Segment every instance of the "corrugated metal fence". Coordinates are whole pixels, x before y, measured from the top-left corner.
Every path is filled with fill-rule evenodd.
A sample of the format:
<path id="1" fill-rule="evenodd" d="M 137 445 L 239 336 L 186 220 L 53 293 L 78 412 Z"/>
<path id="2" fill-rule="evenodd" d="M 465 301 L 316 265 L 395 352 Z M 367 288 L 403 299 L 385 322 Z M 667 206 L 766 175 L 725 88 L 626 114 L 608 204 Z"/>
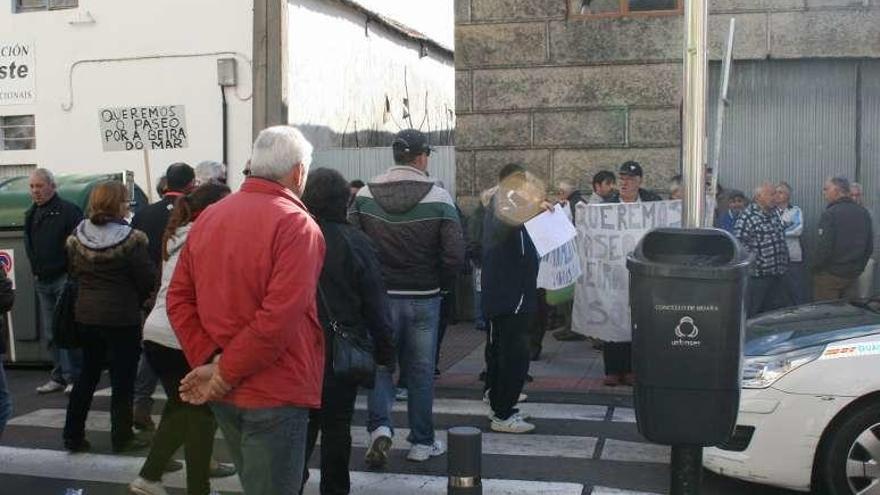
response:
<path id="1" fill-rule="evenodd" d="M 731 74 L 729 99 L 731 105 L 726 109 L 719 179 L 724 187 L 742 189 L 749 195 L 754 187 L 764 181 L 787 181 L 793 188 L 793 202 L 803 209 L 805 217 L 804 242 L 808 256 L 814 245 L 817 224 L 825 205 L 822 195 L 822 187 L 826 177 L 838 175 L 862 182 L 865 187 L 866 206 L 877 219 L 880 170 L 880 60 L 804 60 L 800 61 L 770 61 L 736 62 Z M 714 123 L 720 69 L 716 64 L 712 71 L 708 122 Z"/>
<path id="2" fill-rule="evenodd" d="M 381 148 L 347 148 L 320 150 L 315 152 L 312 167 L 325 167 L 338 170 L 348 181 L 359 179 L 368 182 L 372 178 L 383 173 L 394 163 L 390 147 Z M 450 194 L 455 198 L 456 174 L 455 148 L 451 146 L 433 147 L 428 170 L 430 175 L 439 179 Z"/>

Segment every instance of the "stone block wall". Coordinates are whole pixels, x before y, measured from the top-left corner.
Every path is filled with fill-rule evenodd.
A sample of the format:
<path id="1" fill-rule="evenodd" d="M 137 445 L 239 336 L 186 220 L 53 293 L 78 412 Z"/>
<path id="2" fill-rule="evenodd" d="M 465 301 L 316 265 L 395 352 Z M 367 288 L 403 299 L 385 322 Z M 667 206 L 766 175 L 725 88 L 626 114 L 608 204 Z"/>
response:
<path id="1" fill-rule="evenodd" d="M 586 191 L 593 173 L 603 169 L 615 170 L 624 160 L 637 159 L 646 170 L 646 186 L 662 190 L 680 167 L 680 134 L 679 109 L 682 73 L 683 20 L 681 15 L 590 18 L 575 14 L 578 0 L 455 0 L 456 22 L 457 192 L 464 203 L 495 183 L 498 170 L 509 161 L 520 161 L 546 180 L 549 188 L 557 178 L 567 177 L 579 181 Z M 737 60 L 880 57 L 880 0 L 710 0 L 710 58 L 721 59 L 731 17 L 738 19 L 734 55 Z"/>

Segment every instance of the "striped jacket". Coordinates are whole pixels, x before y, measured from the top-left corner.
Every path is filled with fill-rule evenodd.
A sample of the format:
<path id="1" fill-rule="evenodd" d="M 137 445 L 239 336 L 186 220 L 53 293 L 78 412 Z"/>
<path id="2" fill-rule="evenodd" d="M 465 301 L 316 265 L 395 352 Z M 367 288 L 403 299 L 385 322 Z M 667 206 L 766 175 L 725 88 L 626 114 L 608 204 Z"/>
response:
<path id="1" fill-rule="evenodd" d="M 351 210 L 349 220 L 369 236 L 377 249 L 384 280 L 389 295 L 393 297 L 433 297 L 439 295 L 441 288 L 450 288 L 460 267 L 464 264 L 465 245 L 461 226 L 455 205 L 450 195 L 423 172 L 409 166 L 393 166 L 384 174 L 374 179 L 359 191 Z"/>

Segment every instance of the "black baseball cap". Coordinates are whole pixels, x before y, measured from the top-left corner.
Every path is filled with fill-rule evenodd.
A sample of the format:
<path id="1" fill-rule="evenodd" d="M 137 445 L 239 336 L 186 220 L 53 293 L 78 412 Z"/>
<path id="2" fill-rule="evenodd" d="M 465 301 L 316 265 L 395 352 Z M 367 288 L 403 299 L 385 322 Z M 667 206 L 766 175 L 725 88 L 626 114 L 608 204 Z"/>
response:
<path id="1" fill-rule="evenodd" d="M 430 155 L 432 149 L 428 144 L 427 136 L 423 133 L 414 129 L 406 129 L 398 133 L 395 137 L 392 143 L 392 148 L 395 154 L 405 154 L 413 156 L 425 153 Z"/>
<path id="2" fill-rule="evenodd" d="M 171 191 L 184 192 L 187 188 L 191 186 L 195 178 L 195 173 L 193 168 L 189 165 L 182 162 L 178 162 L 169 166 L 166 171 L 167 185 L 167 189 Z"/>
<path id="3" fill-rule="evenodd" d="M 638 162 L 632 161 L 627 161 L 621 165 L 618 173 L 622 176 L 634 176 L 643 177 L 643 172 L 642 168 Z"/>

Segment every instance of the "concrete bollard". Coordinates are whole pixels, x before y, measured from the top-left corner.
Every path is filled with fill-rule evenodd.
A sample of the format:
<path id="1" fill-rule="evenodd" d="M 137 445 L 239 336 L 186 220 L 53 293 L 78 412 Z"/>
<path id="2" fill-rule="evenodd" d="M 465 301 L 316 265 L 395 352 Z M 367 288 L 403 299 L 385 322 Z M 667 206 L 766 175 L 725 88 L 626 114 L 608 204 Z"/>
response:
<path id="1" fill-rule="evenodd" d="M 481 430 L 471 427 L 453 427 L 448 432 L 448 495 L 482 495 L 481 468 L 482 446 Z"/>

